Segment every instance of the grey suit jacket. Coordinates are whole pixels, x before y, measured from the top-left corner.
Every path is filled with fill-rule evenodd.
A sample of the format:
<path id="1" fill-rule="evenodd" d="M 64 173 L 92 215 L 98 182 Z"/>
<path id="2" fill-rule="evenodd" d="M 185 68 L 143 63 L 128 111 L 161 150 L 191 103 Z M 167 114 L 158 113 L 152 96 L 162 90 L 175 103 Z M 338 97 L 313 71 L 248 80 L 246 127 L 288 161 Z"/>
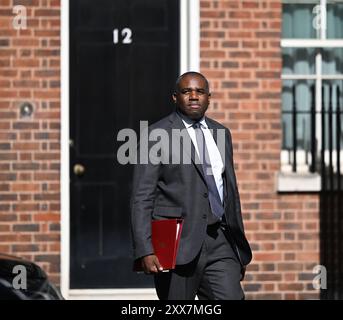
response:
<path id="1" fill-rule="evenodd" d="M 198 161 L 195 149 L 181 119 L 175 111 L 173 113 L 154 124 L 148 127 L 148 132 L 152 134 L 160 129 L 164 129 L 171 138 L 173 129 L 179 129 L 186 133 L 183 137 L 179 146 L 172 143 L 160 145 L 157 152 L 158 158 L 151 156 L 148 163 L 142 164 L 138 163 L 134 168 L 133 187 L 131 202 L 131 224 L 134 254 L 135 259 L 154 253 L 151 241 L 151 219 L 185 218 L 177 258 L 177 264 L 185 264 L 193 260 L 199 252 L 205 238 L 206 232 L 208 215 L 210 211 L 207 186 L 203 176 L 202 167 Z M 207 126 L 213 130 L 213 135 L 216 142 L 216 129 L 225 130 L 225 156 L 224 198 L 225 216 L 228 226 L 228 237 L 241 264 L 246 265 L 251 261 L 252 255 L 251 250 L 244 233 L 240 201 L 233 164 L 233 156 L 231 135 L 229 130 L 217 122 L 206 117 Z M 180 154 L 181 164 L 174 160 L 175 152 Z M 157 144 L 156 140 L 148 144 L 149 151 Z M 137 149 L 139 156 L 141 146 Z"/>

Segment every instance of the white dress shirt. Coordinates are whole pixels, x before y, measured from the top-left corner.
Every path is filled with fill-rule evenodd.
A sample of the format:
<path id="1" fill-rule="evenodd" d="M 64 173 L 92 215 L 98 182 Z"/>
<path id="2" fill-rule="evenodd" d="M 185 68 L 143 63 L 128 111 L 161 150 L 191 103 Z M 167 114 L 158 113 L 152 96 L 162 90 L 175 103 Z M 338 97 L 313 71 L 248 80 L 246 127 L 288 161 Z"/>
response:
<path id="1" fill-rule="evenodd" d="M 199 121 L 201 130 L 204 134 L 205 141 L 206 145 L 208 151 L 214 179 L 222 202 L 223 200 L 223 183 L 222 174 L 224 171 L 224 166 L 222 158 L 217 146 L 205 120 L 204 118 Z M 199 152 L 195 132 L 193 127 L 193 123 L 187 122 L 182 118 L 181 118 L 191 138 L 193 144 L 199 157 Z"/>

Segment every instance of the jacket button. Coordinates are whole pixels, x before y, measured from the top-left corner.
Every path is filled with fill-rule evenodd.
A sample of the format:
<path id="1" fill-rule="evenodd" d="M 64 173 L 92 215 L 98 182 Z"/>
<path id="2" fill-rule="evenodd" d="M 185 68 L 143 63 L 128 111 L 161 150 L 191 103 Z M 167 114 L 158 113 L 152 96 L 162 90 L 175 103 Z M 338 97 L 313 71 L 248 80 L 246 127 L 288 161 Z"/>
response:
<path id="1" fill-rule="evenodd" d="M 208 193 L 204 193 L 203 196 L 204 198 L 208 198 Z"/>
<path id="2" fill-rule="evenodd" d="M 205 214 L 203 214 L 202 217 L 204 219 L 206 219 L 207 215 Z"/>

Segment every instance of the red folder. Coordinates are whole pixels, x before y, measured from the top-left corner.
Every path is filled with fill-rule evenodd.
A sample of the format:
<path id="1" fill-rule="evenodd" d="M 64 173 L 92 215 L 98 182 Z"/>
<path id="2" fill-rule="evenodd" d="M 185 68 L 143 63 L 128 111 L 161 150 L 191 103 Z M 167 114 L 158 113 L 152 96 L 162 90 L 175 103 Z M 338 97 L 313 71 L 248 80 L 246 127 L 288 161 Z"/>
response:
<path id="1" fill-rule="evenodd" d="M 178 250 L 181 234 L 183 222 L 183 219 L 166 219 L 164 220 L 152 220 L 152 244 L 154 249 L 154 253 L 158 258 L 160 263 L 164 270 L 170 270 L 175 268 L 177 252 Z M 139 259 L 134 266 L 134 271 L 143 271 Z"/>

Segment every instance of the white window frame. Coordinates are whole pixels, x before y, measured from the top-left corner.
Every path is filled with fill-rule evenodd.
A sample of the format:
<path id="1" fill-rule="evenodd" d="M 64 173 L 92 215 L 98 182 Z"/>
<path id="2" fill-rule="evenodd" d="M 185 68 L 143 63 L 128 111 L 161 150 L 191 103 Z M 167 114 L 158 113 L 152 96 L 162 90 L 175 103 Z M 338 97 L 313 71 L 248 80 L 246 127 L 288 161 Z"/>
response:
<path id="1" fill-rule="evenodd" d="M 60 283 L 61 287 L 61 292 L 65 299 L 114 299 L 118 300 L 123 299 L 158 299 L 154 289 L 107 289 L 75 290 L 70 288 L 70 215 L 69 158 L 69 84 L 69 0 L 61 0 L 61 31 L 60 35 L 61 39 L 61 109 L 61 170 L 60 175 L 61 195 L 60 199 L 61 207 L 61 277 Z M 199 0 L 180 0 L 180 74 L 186 71 L 199 71 L 200 59 L 199 47 L 200 29 L 200 9 Z"/>
<path id="2" fill-rule="evenodd" d="M 343 74 L 333 75 L 322 74 L 322 55 L 320 51 L 317 51 L 315 58 L 315 67 L 316 73 L 304 75 L 300 74 L 281 74 L 281 80 L 315 80 L 316 104 L 316 136 L 318 143 L 318 147 L 320 150 L 322 145 L 321 136 L 321 119 L 322 91 L 321 89 L 323 80 L 343 80 Z M 277 175 L 277 189 L 279 192 L 302 191 L 321 191 L 321 178 L 319 173 L 290 173 L 281 171 Z M 326 39 L 326 30 L 327 21 L 326 16 L 327 0 L 320 0 L 320 5 L 326 10 L 321 10 L 321 21 L 323 21 L 322 27 L 319 32 L 320 38 L 318 39 L 281 39 L 281 48 L 343 48 L 343 39 Z M 308 1 L 308 3 L 316 4 L 318 1 Z M 287 3 L 287 1 L 283 1 L 283 3 Z M 292 0 L 288 2 L 294 3 Z"/>

